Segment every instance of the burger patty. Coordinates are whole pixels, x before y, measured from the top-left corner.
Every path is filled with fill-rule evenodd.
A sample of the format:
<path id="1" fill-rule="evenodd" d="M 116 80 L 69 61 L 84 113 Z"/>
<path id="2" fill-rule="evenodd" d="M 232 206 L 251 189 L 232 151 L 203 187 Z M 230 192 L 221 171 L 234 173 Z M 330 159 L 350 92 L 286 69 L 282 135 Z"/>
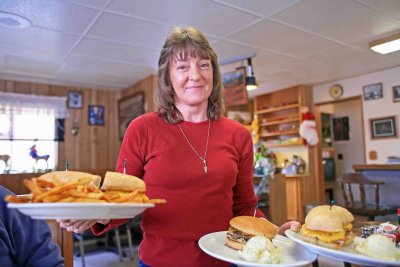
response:
<path id="1" fill-rule="evenodd" d="M 233 227 L 230 227 L 227 233 L 227 238 L 228 238 L 234 241 L 242 243 L 246 243 L 249 239 L 253 237 L 252 235 L 243 233 L 243 232 L 238 230 Z"/>

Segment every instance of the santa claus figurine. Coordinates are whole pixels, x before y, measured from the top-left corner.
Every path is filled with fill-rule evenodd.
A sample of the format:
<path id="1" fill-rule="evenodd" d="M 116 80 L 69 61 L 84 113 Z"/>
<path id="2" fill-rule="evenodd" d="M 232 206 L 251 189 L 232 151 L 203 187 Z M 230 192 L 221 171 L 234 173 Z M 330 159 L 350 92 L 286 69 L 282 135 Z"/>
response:
<path id="1" fill-rule="evenodd" d="M 319 141 L 318 134 L 316 130 L 316 126 L 315 117 L 309 110 L 308 107 L 303 107 L 302 110 L 302 122 L 300 126 L 299 133 L 300 135 L 303 139 L 305 144 L 312 145 L 316 145 Z"/>

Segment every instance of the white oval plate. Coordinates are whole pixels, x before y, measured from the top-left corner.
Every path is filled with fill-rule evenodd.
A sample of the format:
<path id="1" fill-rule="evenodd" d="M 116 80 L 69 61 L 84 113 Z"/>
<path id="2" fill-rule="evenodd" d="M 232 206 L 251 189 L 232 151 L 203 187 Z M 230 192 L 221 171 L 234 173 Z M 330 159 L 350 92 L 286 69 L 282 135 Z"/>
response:
<path id="1" fill-rule="evenodd" d="M 35 219 L 113 219 L 132 218 L 141 213 L 148 208 L 153 208 L 155 205 L 151 203 L 67 203 L 8 203 L 8 208 L 20 210 L 18 211 Z"/>
<path id="2" fill-rule="evenodd" d="M 275 266 L 279 267 L 288 266 L 286 267 L 304 266 L 316 261 L 317 255 L 300 246 L 283 236 L 278 235 L 272 240 L 274 245 L 283 247 L 281 257 L 282 255 L 282 263 L 278 264 L 271 264 L 255 263 L 242 260 L 238 255 L 238 251 L 227 246 L 225 246 L 225 239 L 227 231 L 222 231 L 220 232 L 210 233 L 200 238 L 199 243 L 200 248 L 206 253 L 211 256 L 224 261 L 236 264 L 240 266 L 261 267 L 271 267 Z"/>
<path id="3" fill-rule="evenodd" d="M 318 254 L 338 260 L 339 258 L 341 261 L 367 266 L 400 266 L 400 261 L 390 261 L 377 259 L 369 257 L 365 255 L 358 254 L 353 247 L 359 242 L 365 240 L 359 237 L 355 237 L 353 243 L 347 246 L 343 247 L 338 250 L 331 249 L 313 244 L 307 242 L 302 240 L 302 236 L 300 233 L 296 233 L 290 230 L 286 230 L 285 235 L 297 243 Z"/>

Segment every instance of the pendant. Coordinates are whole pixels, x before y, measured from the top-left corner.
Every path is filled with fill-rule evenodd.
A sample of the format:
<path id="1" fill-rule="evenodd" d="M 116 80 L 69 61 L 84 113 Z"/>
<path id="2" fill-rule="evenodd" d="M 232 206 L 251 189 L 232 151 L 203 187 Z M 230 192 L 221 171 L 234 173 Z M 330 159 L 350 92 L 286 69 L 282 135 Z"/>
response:
<path id="1" fill-rule="evenodd" d="M 204 171 L 207 175 L 207 163 L 205 159 L 202 159 L 204 166 Z"/>

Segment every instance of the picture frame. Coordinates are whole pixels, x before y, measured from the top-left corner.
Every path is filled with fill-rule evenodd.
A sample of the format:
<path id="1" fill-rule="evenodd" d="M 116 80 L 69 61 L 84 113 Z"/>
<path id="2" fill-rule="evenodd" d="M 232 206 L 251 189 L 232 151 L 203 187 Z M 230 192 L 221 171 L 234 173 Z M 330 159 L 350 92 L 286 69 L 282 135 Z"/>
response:
<path id="1" fill-rule="evenodd" d="M 396 118 L 395 116 L 387 116 L 389 117 L 375 118 L 369 119 L 370 123 L 371 137 L 372 139 L 389 138 L 397 137 Z"/>
<path id="2" fill-rule="evenodd" d="M 400 102 L 400 85 L 397 85 L 392 87 L 393 98 L 393 102 Z"/>
<path id="3" fill-rule="evenodd" d="M 248 96 L 246 86 L 246 67 L 239 67 L 234 71 L 222 74 L 222 79 L 224 87 L 224 100 L 227 107 L 231 106 L 247 104 L 248 102 Z"/>
<path id="4" fill-rule="evenodd" d="M 383 98 L 383 88 L 382 83 L 374 83 L 376 84 L 372 84 L 363 86 L 363 89 L 364 101 L 374 100 Z"/>
<path id="5" fill-rule="evenodd" d="M 82 109 L 83 105 L 83 97 L 82 92 L 78 91 L 68 91 L 67 104 L 68 108 L 75 109 Z"/>
<path id="6" fill-rule="evenodd" d="M 350 139 L 350 128 L 349 117 L 345 116 L 346 117 L 342 117 L 332 118 L 333 132 L 333 140 L 334 142 L 343 141 L 349 141 Z"/>
<path id="7" fill-rule="evenodd" d="M 121 99 L 118 102 L 118 118 L 119 136 L 120 140 L 122 140 L 127 129 L 131 121 L 137 117 L 145 113 L 144 102 L 145 104 L 145 95 L 143 91 L 142 91 Z"/>
<path id="8" fill-rule="evenodd" d="M 88 124 L 91 125 L 95 125 L 104 126 L 105 122 L 105 110 L 104 106 L 98 105 L 89 105 L 88 110 Z"/>

